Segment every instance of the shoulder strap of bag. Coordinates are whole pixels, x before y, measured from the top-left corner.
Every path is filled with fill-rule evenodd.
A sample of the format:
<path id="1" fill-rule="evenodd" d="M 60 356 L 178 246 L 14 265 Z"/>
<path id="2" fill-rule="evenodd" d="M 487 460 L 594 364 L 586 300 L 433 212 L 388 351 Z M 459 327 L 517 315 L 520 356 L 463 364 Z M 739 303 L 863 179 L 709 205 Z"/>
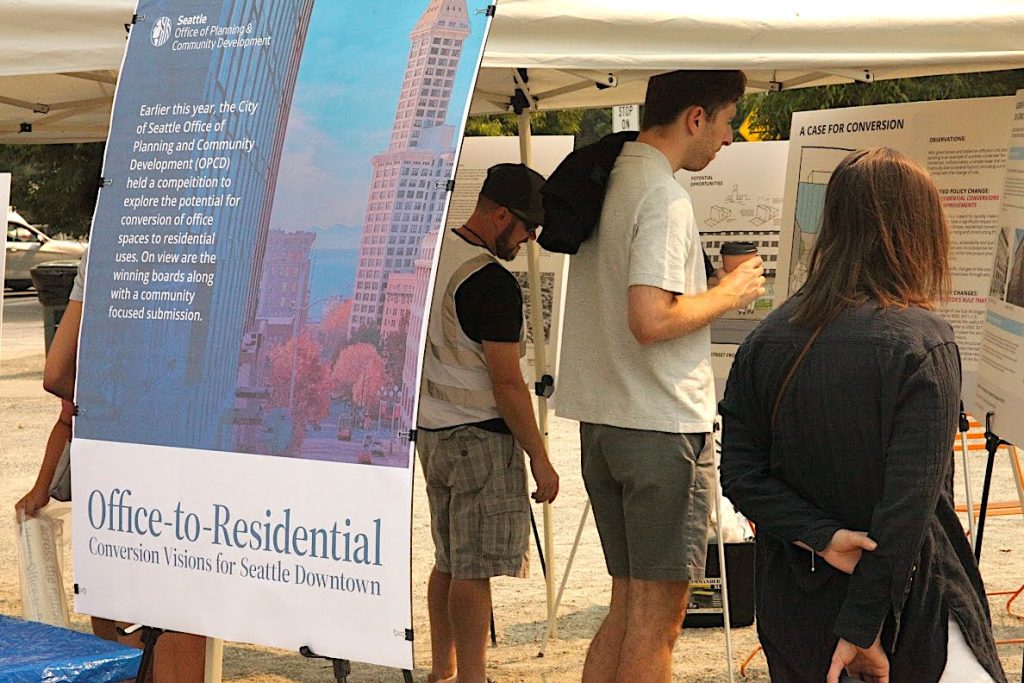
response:
<path id="1" fill-rule="evenodd" d="M 780 386 L 775 399 L 771 419 L 771 426 L 773 430 L 777 420 L 777 416 L 781 401 L 788 386 L 796 371 L 808 352 L 813 343 L 821 332 L 824 326 L 820 324 L 813 332 L 805 344 L 802 350 L 791 366 Z"/>

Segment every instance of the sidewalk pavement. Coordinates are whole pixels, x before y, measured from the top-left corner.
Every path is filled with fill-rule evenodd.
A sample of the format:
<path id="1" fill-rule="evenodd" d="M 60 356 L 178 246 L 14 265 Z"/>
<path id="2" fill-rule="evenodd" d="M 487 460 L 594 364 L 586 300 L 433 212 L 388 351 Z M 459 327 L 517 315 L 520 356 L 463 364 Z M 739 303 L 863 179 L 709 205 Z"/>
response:
<path id="1" fill-rule="evenodd" d="M 3 317 L 0 329 L 0 363 L 45 353 L 42 317 L 43 310 L 34 293 L 17 293 L 3 292 Z"/>

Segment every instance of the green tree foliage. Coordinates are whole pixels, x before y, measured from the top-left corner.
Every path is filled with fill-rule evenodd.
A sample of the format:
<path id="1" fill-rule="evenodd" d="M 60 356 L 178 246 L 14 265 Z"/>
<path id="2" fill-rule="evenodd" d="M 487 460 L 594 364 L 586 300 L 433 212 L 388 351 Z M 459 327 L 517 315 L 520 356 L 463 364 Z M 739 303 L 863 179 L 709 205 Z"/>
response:
<path id="1" fill-rule="evenodd" d="M 792 112 L 882 104 L 1010 95 L 1024 87 L 1024 69 L 1002 71 L 934 76 L 908 79 L 881 80 L 867 85 L 859 83 L 819 87 L 801 88 L 781 92 L 750 95 L 744 98 L 737 121 L 742 122 L 748 111 L 754 110 L 751 127 L 761 133 L 763 139 L 774 140 L 789 139 Z"/>
<path id="2" fill-rule="evenodd" d="M 29 222 L 44 225 L 49 233 L 62 232 L 82 237 L 88 233 L 96 200 L 104 146 L 101 142 L 85 144 L 38 145 L 0 145 L 0 171 L 12 173 L 11 203 Z"/>
<path id="3" fill-rule="evenodd" d="M 611 132 L 611 109 L 573 109 L 572 110 L 550 111 L 531 113 L 531 132 L 536 135 L 574 135 L 576 148 L 590 143 Z M 498 115 L 483 115 L 470 117 L 467 122 L 466 136 L 515 136 L 518 130 L 517 117 L 511 113 Z"/>

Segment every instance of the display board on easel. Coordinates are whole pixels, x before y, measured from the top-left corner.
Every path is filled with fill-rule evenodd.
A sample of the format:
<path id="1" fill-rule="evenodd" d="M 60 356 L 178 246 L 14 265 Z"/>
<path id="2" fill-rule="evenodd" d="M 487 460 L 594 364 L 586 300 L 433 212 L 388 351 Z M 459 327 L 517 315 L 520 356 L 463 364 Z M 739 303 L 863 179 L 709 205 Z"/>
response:
<path id="1" fill-rule="evenodd" d="M 1018 417 L 1024 413 L 1024 91 L 1018 91 L 1011 115 L 1005 118 L 1011 125 L 998 231 L 993 240 L 993 258 L 978 377 L 976 412 L 979 418 L 989 412 L 995 413 L 994 425 L 1000 437 L 1014 444 L 1024 444 L 1024 423 Z"/>
<path id="2" fill-rule="evenodd" d="M 417 390 L 423 316 L 415 317 L 435 261 L 421 258 L 421 241 L 441 225 L 471 87 L 489 20 L 483 0 L 424 0 L 372 8 L 349 1 L 184 0 L 169 11 L 164 0 L 142 0 L 137 12 L 117 90 L 92 236 L 81 332 L 73 456 L 77 611 L 118 620 L 408 669 L 413 668 L 410 545 L 413 450 L 408 438 Z"/>
<path id="3" fill-rule="evenodd" d="M 794 113 L 792 122 L 778 271 L 788 273 L 788 282 L 776 283 L 776 305 L 798 289 L 806 277 L 807 262 L 819 228 L 825 190 L 834 167 L 852 150 L 880 146 L 894 147 L 919 162 L 931 174 L 938 188 L 951 226 L 950 264 L 953 294 L 938 311 L 953 326 L 962 357 L 965 401 L 971 409 L 982 343 L 982 333 L 991 281 L 989 273 L 998 226 L 1009 130 L 992 122 L 1008 121 L 1015 103 L 1012 97 L 984 98 L 871 106 Z"/>

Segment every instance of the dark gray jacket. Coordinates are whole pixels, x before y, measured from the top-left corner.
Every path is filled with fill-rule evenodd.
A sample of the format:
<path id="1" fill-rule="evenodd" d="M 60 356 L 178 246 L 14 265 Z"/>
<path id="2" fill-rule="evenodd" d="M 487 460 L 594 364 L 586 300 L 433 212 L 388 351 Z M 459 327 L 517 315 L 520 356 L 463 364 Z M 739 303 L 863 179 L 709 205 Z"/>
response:
<path id="1" fill-rule="evenodd" d="M 774 428 L 769 423 L 780 384 L 812 331 L 789 323 L 795 307 L 792 300 L 770 315 L 747 339 L 737 353 L 720 409 L 723 419 L 722 481 L 726 495 L 757 527 L 756 607 L 759 633 L 776 681 L 824 681 L 838 637 L 867 648 L 882 628 L 882 643 L 889 655 L 892 681 L 935 682 L 944 670 L 949 615 L 956 620 L 979 661 L 997 681 L 1006 681 L 996 652 L 982 580 L 954 508 L 951 449 L 958 419 L 961 379 L 959 354 L 950 326 L 937 315 L 919 308 L 881 311 L 872 305 L 854 307 L 825 328 L 811 347 L 784 393 Z M 852 576 L 845 575 L 818 558 L 812 568 L 811 553 L 792 545 L 797 539 L 820 551 L 839 527 L 867 531 L 879 549 L 863 555 Z"/>

